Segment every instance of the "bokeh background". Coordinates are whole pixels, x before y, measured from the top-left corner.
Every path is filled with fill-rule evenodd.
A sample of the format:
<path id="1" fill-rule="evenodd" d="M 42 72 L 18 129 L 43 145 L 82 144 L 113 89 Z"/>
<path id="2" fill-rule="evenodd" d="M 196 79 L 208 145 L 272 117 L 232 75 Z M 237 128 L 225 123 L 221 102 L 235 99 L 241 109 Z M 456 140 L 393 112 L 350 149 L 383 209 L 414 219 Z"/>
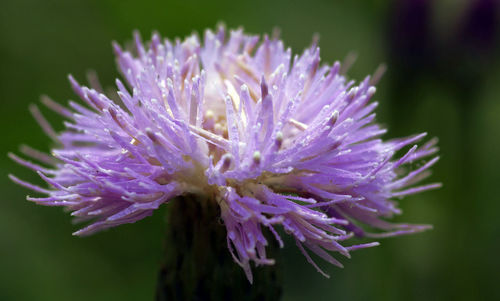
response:
<path id="1" fill-rule="evenodd" d="M 442 189 L 406 198 L 400 203 L 404 213 L 397 220 L 433 224 L 434 230 L 421 234 L 382 240 L 379 247 L 353 253 L 352 260 L 343 259 L 346 269 L 339 269 L 319 261 L 332 277 L 326 280 L 308 264 L 290 240 L 283 252 L 284 280 L 284 300 L 500 300 L 498 285 L 500 273 L 500 199 L 498 195 L 500 179 L 500 113 L 499 0 L 485 0 L 296 1 L 290 0 L 271 1 L 187 0 L 182 1 L 122 0 L 1 0 L 0 6 L 0 300 L 153 300 L 163 241 L 165 207 L 146 220 L 85 238 L 70 236 L 77 228 L 60 208 L 47 208 L 25 201 L 25 195 L 31 192 L 10 182 L 6 174 L 13 173 L 26 180 L 39 183 L 37 176 L 9 160 L 6 153 L 16 152 L 23 143 L 48 152 L 50 144 L 28 112 L 28 104 L 37 102 L 42 93 L 62 103 L 75 98 L 65 77 L 70 73 L 83 82 L 88 69 L 96 70 L 104 86 L 111 86 L 117 73 L 111 48 L 111 39 L 123 43 L 130 40 L 132 29 L 138 29 L 147 38 L 154 29 L 168 37 L 182 37 L 194 31 L 201 33 L 221 20 L 230 28 L 242 26 L 250 33 L 270 33 L 274 27 L 280 27 L 285 43 L 297 53 L 309 45 L 313 34 L 319 33 L 323 61 L 331 63 L 354 51 L 359 55 L 348 76 L 358 80 L 371 73 L 383 62 L 389 69 L 379 84 L 376 96 L 381 103 L 377 121 L 389 127 L 389 138 L 425 131 L 440 138 L 441 160 L 434 169 L 433 180 L 445 183 Z M 43 111 L 57 129 L 62 129 L 60 118 L 48 110 Z"/>

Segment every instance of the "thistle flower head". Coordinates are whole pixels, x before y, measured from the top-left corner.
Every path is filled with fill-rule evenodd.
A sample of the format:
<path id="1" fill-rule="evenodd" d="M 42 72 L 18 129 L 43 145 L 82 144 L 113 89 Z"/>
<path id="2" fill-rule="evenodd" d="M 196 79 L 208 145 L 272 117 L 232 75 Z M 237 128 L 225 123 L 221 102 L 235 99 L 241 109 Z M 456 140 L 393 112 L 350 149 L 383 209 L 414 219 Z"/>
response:
<path id="1" fill-rule="evenodd" d="M 379 137 L 386 131 L 374 122 L 377 103 L 370 101 L 375 93 L 374 80 L 368 77 L 358 84 L 346 79 L 338 62 L 330 66 L 320 63 L 319 49 L 315 44 L 296 57 L 276 38 L 246 35 L 240 29 L 226 33 L 222 27 L 218 32 L 206 31 L 202 41 L 195 35 L 176 41 L 163 40 L 156 33 L 146 45 L 135 35 L 135 55 L 114 43 L 119 68 L 126 82 L 116 81 L 118 101 L 100 92 L 97 85 L 93 88 L 83 87 L 70 76 L 70 82 L 75 92 L 88 106 L 69 101 L 69 110 L 46 98 L 44 103 L 67 118 L 66 129 L 59 134 L 55 133 L 36 108 L 31 109 L 44 129 L 58 144 L 49 157 L 26 147 L 23 152 L 53 167 L 43 167 L 10 154 L 14 160 L 36 171 L 52 188 L 44 189 L 11 176 L 14 181 L 48 196 L 28 199 L 43 205 L 67 207 L 79 221 L 90 223 L 74 234 L 86 235 L 125 223 L 132 223 L 152 214 L 155 209 L 177 196 L 191 194 L 207 196 L 218 203 L 222 220 L 227 230 L 227 246 L 234 259 L 252 280 L 250 264 L 272 264 L 273 260 L 266 256 L 268 241 L 263 232 L 269 230 L 279 243 L 283 244 L 275 227 L 280 227 L 295 239 L 297 245 L 314 267 L 306 248 L 332 264 L 342 266 L 330 253 L 337 252 L 348 257 L 351 250 L 377 245 L 372 243 L 344 247 L 341 242 L 353 236 L 382 237 L 421 231 L 428 226 L 389 223 L 385 219 L 399 213 L 394 199 L 439 186 L 435 184 L 414 187 L 415 183 L 427 176 L 429 167 L 437 161 L 436 157 L 412 171 L 404 166 L 435 153 L 434 139 L 420 147 L 413 146 L 424 134 L 384 142 Z M 395 153 L 407 146 L 412 146 L 402 157 L 394 157 Z M 363 231 L 363 225 L 380 230 L 376 234 Z"/>

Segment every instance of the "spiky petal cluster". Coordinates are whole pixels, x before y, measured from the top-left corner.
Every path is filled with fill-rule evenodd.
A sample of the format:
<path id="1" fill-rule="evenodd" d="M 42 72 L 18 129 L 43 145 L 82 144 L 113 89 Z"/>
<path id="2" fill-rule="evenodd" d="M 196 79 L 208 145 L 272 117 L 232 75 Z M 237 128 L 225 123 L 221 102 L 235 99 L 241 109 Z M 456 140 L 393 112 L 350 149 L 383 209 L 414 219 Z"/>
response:
<path id="1" fill-rule="evenodd" d="M 400 212 L 391 199 L 440 186 L 436 184 L 414 187 L 415 183 L 429 174 L 427 170 L 438 158 L 434 158 L 417 169 L 405 173 L 405 165 L 435 153 L 434 140 L 419 148 L 415 145 L 400 158 L 394 158 L 395 152 L 422 139 L 425 134 L 384 142 L 379 137 L 386 131 L 374 123 L 376 102 L 370 101 L 376 90 L 369 76 L 357 86 L 343 75 L 338 61 L 332 66 L 320 65 L 319 48 L 314 45 L 292 59 L 291 52 L 279 39 L 246 35 L 241 30 L 231 31 L 227 37 L 224 28 L 215 33 L 207 30 L 202 44 L 196 34 L 181 41 L 162 40 L 156 33 L 146 47 L 136 34 L 135 55 L 114 44 L 119 67 L 127 83 L 116 80 L 118 101 L 113 101 L 96 88 L 83 87 L 70 77 L 74 91 L 88 107 L 70 101 L 68 110 L 48 99 L 43 102 L 67 118 L 66 130 L 57 135 L 34 106 L 32 111 L 46 131 L 60 146 L 54 149 L 50 158 L 26 147 L 23 152 L 53 166 L 46 168 L 12 155 L 14 160 L 35 170 L 53 188 L 45 189 L 11 176 L 12 180 L 48 196 L 28 199 L 43 205 L 67 207 L 79 220 L 90 221 L 90 225 L 74 233 L 84 235 L 125 223 L 132 223 L 149 215 L 162 204 L 177 196 L 185 194 L 202 194 L 218 202 L 227 232 L 228 247 L 236 262 L 242 266 L 251 282 L 250 262 L 257 264 L 272 264 L 273 260 L 266 257 L 267 240 L 262 232 L 267 228 L 283 244 L 274 226 L 279 225 L 296 240 L 297 246 L 315 267 L 304 246 L 330 263 L 341 266 L 327 251 L 338 252 L 346 256 L 354 249 L 376 245 L 372 243 L 346 247 L 339 243 L 355 234 L 361 236 L 387 236 L 422 231 L 426 226 L 387 223 L 384 219 Z M 376 234 L 363 232 L 361 224 L 384 231 Z"/>

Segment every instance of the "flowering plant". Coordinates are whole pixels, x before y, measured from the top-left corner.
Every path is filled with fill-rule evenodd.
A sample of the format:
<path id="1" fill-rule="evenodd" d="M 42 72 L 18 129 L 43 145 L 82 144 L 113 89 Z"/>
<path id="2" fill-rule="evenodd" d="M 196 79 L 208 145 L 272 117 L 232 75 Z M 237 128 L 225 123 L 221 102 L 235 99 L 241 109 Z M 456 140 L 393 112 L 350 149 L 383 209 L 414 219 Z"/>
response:
<path id="1" fill-rule="evenodd" d="M 322 273 L 308 254 L 307 249 L 334 265 L 342 266 L 329 252 L 337 252 L 348 257 L 351 250 L 378 245 L 376 242 L 347 246 L 342 243 L 354 235 L 378 238 L 422 231 L 430 226 L 389 223 L 386 219 L 400 213 L 395 198 L 438 187 L 440 184 L 414 185 L 429 175 L 428 168 L 437 161 L 435 139 L 419 147 L 415 145 L 425 134 L 387 141 L 379 139 L 387 131 L 374 122 L 377 102 L 371 101 L 375 91 L 376 78 L 368 77 L 358 84 L 348 80 L 338 61 L 331 66 L 320 64 L 319 48 L 314 44 L 300 55 L 293 56 L 279 39 L 246 35 L 240 30 L 230 31 L 229 36 L 223 28 L 216 32 L 206 31 L 203 42 L 195 35 L 176 41 L 163 40 L 155 33 L 148 44 L 143 43 L 137 33 L 135 37 L 135 54 L 113 44 L 120 70 L 127 83 L 116 80 L 118 101 L 104 94 L 96 84 L 93 89 L 82 86 L 70 75 L 71 86 L 87 107 L 71 101 L 68 109 L 46 98 L 43 103 L 66 118 L 65 130 L 57 135 L 35 106 L 32 111 L 45 131 L 57 144 L 50 157 L 28 148 L 23 149 L 24 153 L 52 167 L 44 167 L 11 154 L 12 159 L 36 171 L 52 188 L 43 188 L 10 176 L 13 181 L 48 196 L 27 199 L 43 205 L 67 207 L 78 220 L 90 223 L 74 235 L 86 235 L 125 223 L 132 223 L 152 214 L 159 206 L 180 195 L 200 195 L 218 204 L 222 221 L 227 231 L 227 246 L 235 262 L 243 268 L 248 278 L 252 282 L 251 262 L 260 265 L 271 265 L 274 261 L 266 256 L 268 241 L 263 233 L 267 228 L 282 247 L 283 243 L 275 227 L 279 226 L 294 238 L 298 247 L 310 262 Z M 430 157 L 428 161 L 413 171 L 410 164 Z M 394 155 L 406 146 L 411 146 L 400 158 Z M 381 231 L 374 233 L 363 230 L 364 225 Z"/>

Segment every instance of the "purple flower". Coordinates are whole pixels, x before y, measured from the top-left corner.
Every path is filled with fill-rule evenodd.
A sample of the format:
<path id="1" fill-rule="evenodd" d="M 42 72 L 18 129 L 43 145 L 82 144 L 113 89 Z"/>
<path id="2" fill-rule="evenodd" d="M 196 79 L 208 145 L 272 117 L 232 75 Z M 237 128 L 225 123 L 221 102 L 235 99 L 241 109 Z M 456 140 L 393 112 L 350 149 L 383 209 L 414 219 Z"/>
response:
<path id="1" fill-rule="evenodd" d="M 266 255 L 267 240 L 262 232 L 267 228 L 282 247 L 283 243 L 275 227 L 279 226 L 295 239 L 297 245 L 310 263 L 317 267 L 308 254 L 306 248 L 332 264 L 342 266 L 328 251 L 340 253 L 348 257 L 351 250 L 378 245 L 376 242 L 344 247 L 341 242 L 353 236 L 382 237 L 422 231 L 430 226 L 388 223 L 385 219 L 401 212 L 392 199 L 438 187 L 439 184 L 414 186 L 429 174 L 428 168 L 438 160 L 437 156 L 414 170 L 412 164 L 437 152 L 434 139 L 420 147 L 413 145 L 426 134 L 383 142 L 379 137 L 387 131 L 374 122 L 377 103 L 370 100 L 376 91 L 370 76 L 357 85 L 341 74 L 339 62 L 330 66 L 320 64 L 319 49 L 315 44 L 294 58 L 280 40 L 242 34 L 242 30 L 231 31 L 228 37 L 222 27 L 218 32 L 206 31 L 203 44 L 195 34 L 182 41 L 162 40 L 156 33 L 146 47 L 135 35 L 136 56 L 114 44 L 119 67 L 127 83 L 116 80 L 118 101 L 114 101 L 97 90 L 81 86 L 70 76 L 70 82 L 75 92 L 88 106 L 69 101 L 70 110 L 46 98 L 43 103 L 68 119 L 64 132 L 56 134 L 34 106 L 32 111 L 49 136 L 59 144 L 49 157 L 26 147 L 22 152 L 52 166 L 44 167 L 10 154 L 12 159 L 36 171 L 52 188 L 44 189 L 11 176 L 13 181 L 48 196 L 27 199 L 43 205 L 67 207 L 79 221 L 88 221 L 89 225 L 73 234 L 86 235 L 125 223 L 132 223 L 152 214 L 155 209 L 177 196 L 191 194 L 207 196 L 218 203 L 227 233 L 227 246 L 234 259 L 252 281 L 250 264 L 274 264 Z M 401 157 L 394 157 L 395 153 L 407 146 L 413 146 Z M 376 233 L 364 232 L 362 225 L 381 230 Z"/>

